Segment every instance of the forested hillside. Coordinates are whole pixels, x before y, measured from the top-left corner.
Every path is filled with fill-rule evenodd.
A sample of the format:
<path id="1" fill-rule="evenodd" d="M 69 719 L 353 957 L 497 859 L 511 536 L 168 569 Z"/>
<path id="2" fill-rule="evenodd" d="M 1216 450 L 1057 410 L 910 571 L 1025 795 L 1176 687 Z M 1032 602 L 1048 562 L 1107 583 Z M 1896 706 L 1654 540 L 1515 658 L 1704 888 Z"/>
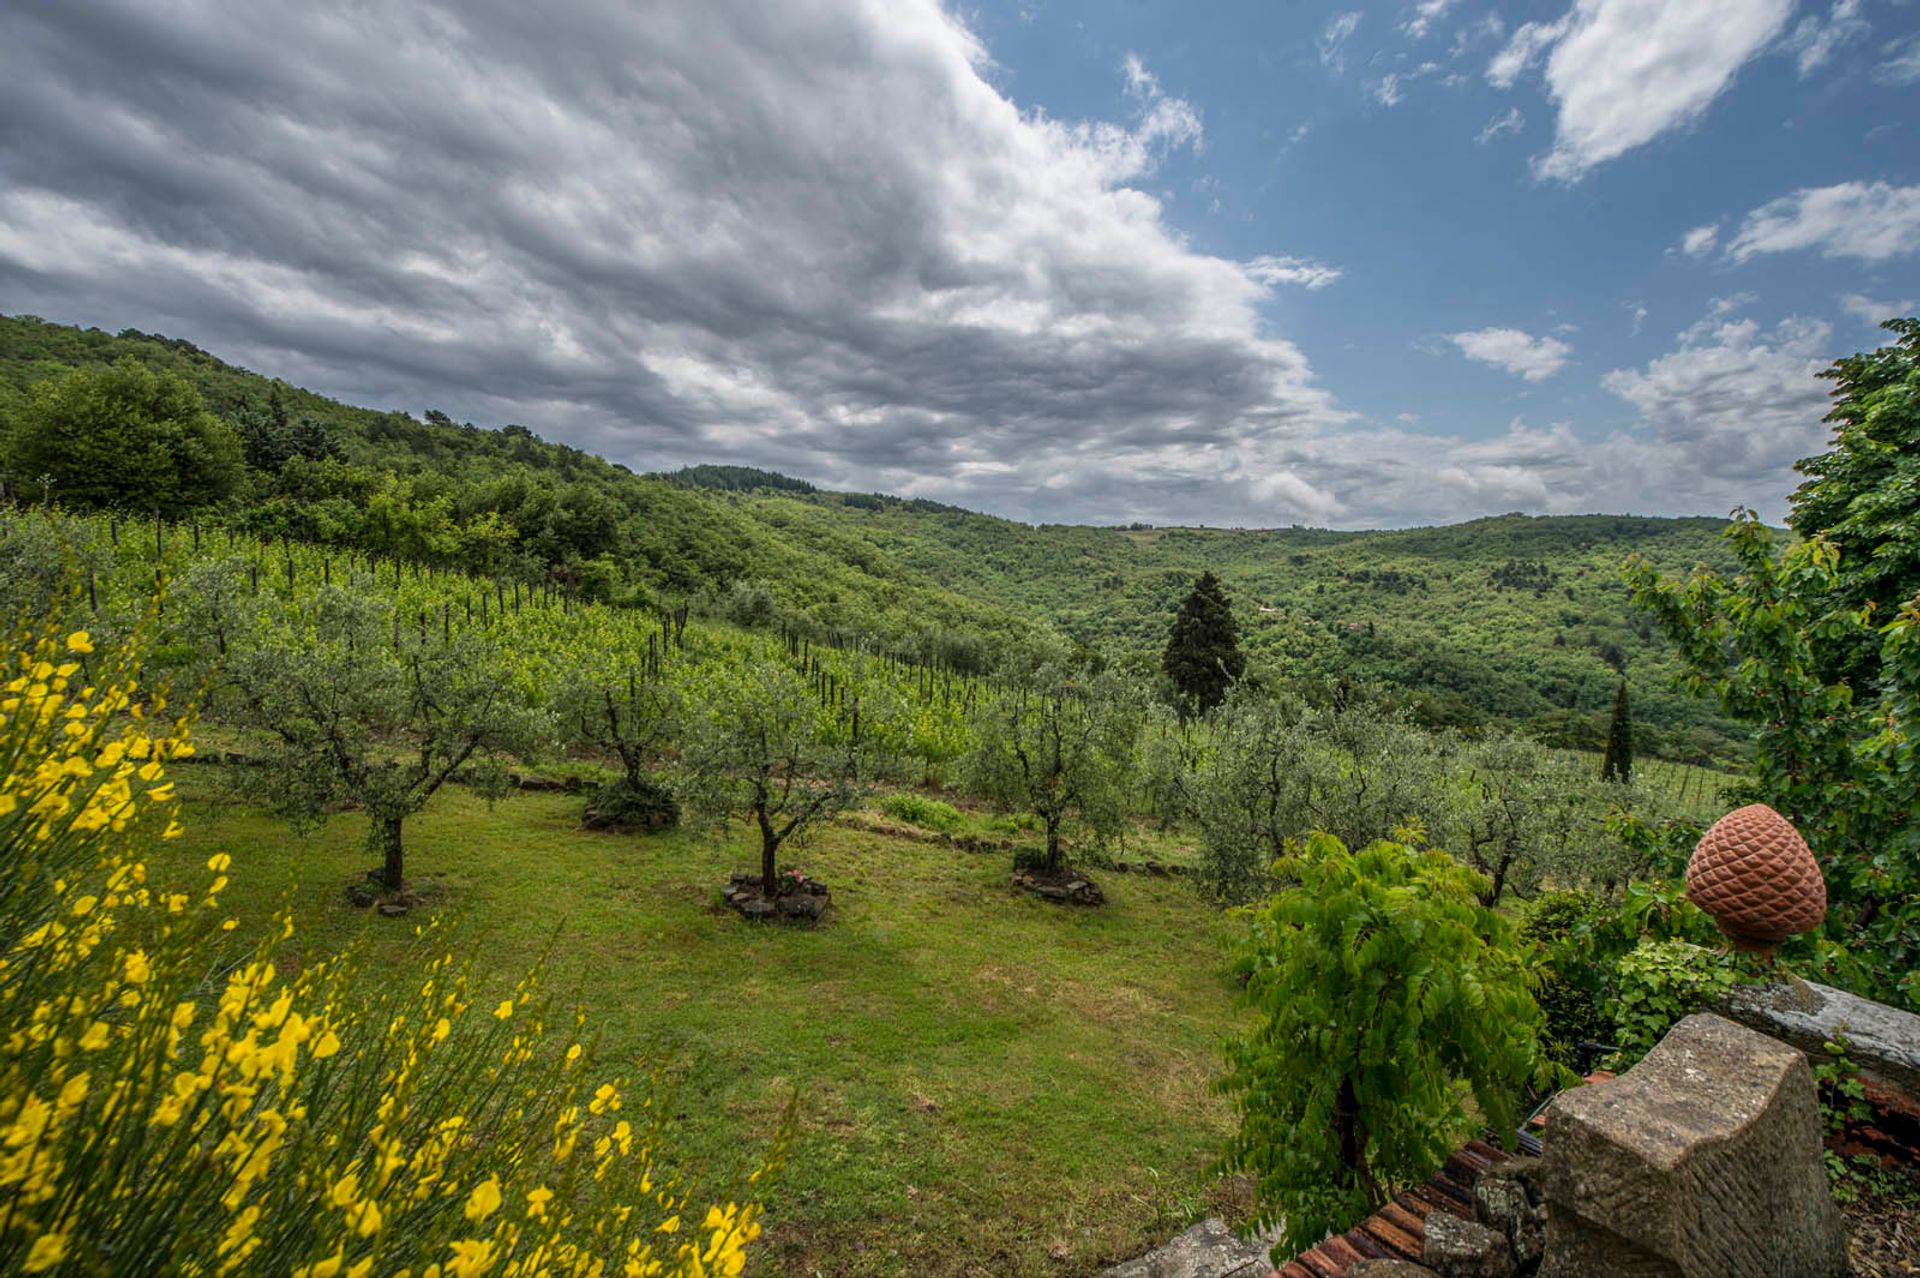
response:
<path id="1" fill-rule="evenodd" d="M 53 325 L 30 317 L 0 317 L 0 428 L 17 437 L 36 383 L 129 358 L 188 379 L 241 440 L 247 467 L 227 516 L 242 530 L 560 586 L 580 597 L 643 607 L 690 605 L 740 622 L 871 644 L 971 671 L 990 668 L 1010 646 L 1052 628 L 1109 660 L 1151 672 L 1176 605 L 1197 572 L 1213 569 L 1227 585 L 1256 674 L 1275 682 L 1382 684 L 1405 696 L 1423 719 L 1443 724 L 1517 723 L 1556 743 L 1598 748 L 1615 686 L 1626 674 L 1647 752 L 1689 759 L 1727 758 L 1741 748 L 1710 708 L 1671 689 L 1672 651 L 1630 608 L 1618 565 L 1633 550 L 1671 572 L 1721 560 L 1719 520 L 1503 516 L 1450 527 L 1354 533 L 1291 529 L 1033 527 L 923 500 L 819 491 L 804 481 L 733 466 L 694 466 L 672 475 L 642 475 L 514 424 L 487 430 L 421 406 L 398 412 L 351 406 L 225 363 L 185 340 Z M 62 498 L 56 483 L 22 465 L 9 441 L 4 484 L 15 499 Z"/>
<path id="2" fill-rule="evenodd" d="M 932 503 L 858 494 L 767 491 L 734 500 L 790 540 L 806 546 L 844 546 L 850 539 L 951 588 L 1053 622 L 1074 640 L 1116 658 L 1155 667 L 1169 621 L 1196 574 L 1210 569 L 1221 576 L 1235 599 L 1243 643 L 1263 673 L 1274 678 L 1383 683 L 1409 694 L 1423 718 L 1460 727 L 1492 721 L 1522 722 L 1564 744 L 1599 748 L 1605 714 L 1621 673 L 1628 675 L 1638 719 L 1661 729 L 1659 748 L 1678 757 L 1708 757 L 1728 746 L 1706 707 L 1671 688 L 1672 651 L 1630 607 L 1619 564 L 1635 550 L 1672 572 L 1725 561 L 1721 520 L 1604 516 L 1487 518 L 1449 527 L 1346 533 L 1312 529 L 1097 528 L 1055 525 L 1031 527 Z"/>

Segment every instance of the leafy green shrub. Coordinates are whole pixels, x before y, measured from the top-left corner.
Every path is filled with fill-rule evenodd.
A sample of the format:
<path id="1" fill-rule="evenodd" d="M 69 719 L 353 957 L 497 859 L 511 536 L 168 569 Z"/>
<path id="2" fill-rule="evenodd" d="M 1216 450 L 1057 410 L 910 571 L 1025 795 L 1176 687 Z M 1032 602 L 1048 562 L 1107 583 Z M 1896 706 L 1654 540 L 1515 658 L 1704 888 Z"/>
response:
<path id="1" fill-rule="evenodd" d="M 1615 1015 L 1615 1042 L 1619 1049 L 1618 1065 L 1630 1066 L 1650 1051 L 1679 1019 L 1708 1007 L 1731 987 L 1736 976 L 1730 955 L 1679 940 L 1643 939 L 1618 962 L 1617 975 L 1618 988 Z"/>
<path id="2" fill-rule="evenodd" d="M 883 812 L 894 819 L 950 834 L 958 829 L 962 820 L 961 812 L 950 804 L 910 791 L 902 791 L 887 795 L 880 805 Z"/>
<path id="3" fill-rule="evenodd" d="M 671 828 L 681 820 L 679 804 L 671 792 L 659 783 L 644 777 L 635 782 L 623 777 L 599 786 L 587 803 L 583 823 L 590 829 L 655 832 Z"/>
<path id="4" fill-rule="evenodd" d="M 1543 1017 L 1529 990 L 1530 976 L 1509 921 L 1479 903 L 1486 879 L 1440 852 L 1380 840 L 1355 853 L 1323 832 L 1276 867 L 1286 887 L 1253 912 L 1235 964 L 1263 1021 L 1252 1033 L 1229 1044 L 1222 1090 L 1231 1095 L 1241 1123 L 1222 1160 L 1225 1169 L 1253 1174 L 1260 1199 L 1256 1227 L 1285 1224 L 1278 1250 L 1296 1250 L 1365 1216 L 1397 1186 L 1426 1177 L 1481 1123 L 1511 1132 L 1520 1091 L 1544 1069 L 1537 1045 Z"/>
<path id="5" fill-rule="evenodd" d="M 1610 954 L 1609 925 L 1618 919 L 1619 907 L 1597 894 L 1581 891 L 1547 891 L 1529 903 L 1520 928 L 1521 938 L 1541 946 L 1540 984 L 1534 993 L 1545 1017 L 1544 1047 L 1555 1062 L 1577 1069 L 1585 1062 L 1579 1044 L 1609 1042 L 1614 1028 L 1608 1009 L 1613 1001 L 1618 952 Z"/>

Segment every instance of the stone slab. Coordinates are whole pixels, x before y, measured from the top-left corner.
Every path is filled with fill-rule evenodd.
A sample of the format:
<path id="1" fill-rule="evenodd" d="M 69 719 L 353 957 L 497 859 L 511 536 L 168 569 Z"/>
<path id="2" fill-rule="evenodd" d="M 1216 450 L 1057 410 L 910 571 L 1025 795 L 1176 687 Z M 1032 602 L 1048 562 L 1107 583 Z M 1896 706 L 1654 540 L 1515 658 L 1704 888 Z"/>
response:
<path id="1" fill-rule="evenodd" d="M 1244 1241 L 1235 1236 L 1231 1228 L 1220 1218 L 1208 1218 L 1154 1251 L 1105 1270 L 1100 1278 L 1263 1278 L 1273 1269 L 1268 1252 L 1278 1242 L 1279 1231 Z"/>
<path id="2" fill-rule="evenodd" d="M 1848 1054 L 1863 1075 L 1920 1099 L 1920 1016 L 1815 983 L 1796 980 L 1768 985 L 1736 985 L 1722 1001 L 1720 1010 L 1729 1018 L 1772 1037 L 1791 1043 L 1816 1060 L 1825 1060 L 1824 1043 L 1843 1033 L 1848 1041 Z"/>

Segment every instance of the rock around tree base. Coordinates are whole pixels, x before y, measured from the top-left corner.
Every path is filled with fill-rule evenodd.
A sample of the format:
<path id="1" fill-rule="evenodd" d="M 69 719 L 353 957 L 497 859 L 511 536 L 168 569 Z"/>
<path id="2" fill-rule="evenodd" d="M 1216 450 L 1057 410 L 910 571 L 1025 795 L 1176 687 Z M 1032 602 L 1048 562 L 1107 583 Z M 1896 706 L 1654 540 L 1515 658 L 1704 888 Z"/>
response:
<path id="1" fill-rule="evenodd" d="M 1066 904 L 1092 906 L 1104 903 L 1104 895 L 1098 884 L 1077 871 L 1066 867 L 1054 873 L 1017 867 L 1012 874 L 1012 885 L 1050 900 Z"/>
<path id="2" fill-rule="evenodd" d="M 822 917 L 830 904 L 830 892 L 824 884 L 803 875 L 791 874 L 781 876 L 779 893 L 771 897 L 765 894 L 761 876 L 757 872 L 733 871 L 723 895 L 725 902 L 746 918 L 815 921 Z"/>

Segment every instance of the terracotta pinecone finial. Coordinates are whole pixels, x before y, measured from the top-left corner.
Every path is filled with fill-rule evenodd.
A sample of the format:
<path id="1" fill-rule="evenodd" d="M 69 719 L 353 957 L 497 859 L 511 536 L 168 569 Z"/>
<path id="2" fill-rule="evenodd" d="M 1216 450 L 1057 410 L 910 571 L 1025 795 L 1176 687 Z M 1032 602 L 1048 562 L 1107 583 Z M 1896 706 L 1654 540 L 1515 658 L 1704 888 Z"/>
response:
<path id="1" fill-rule="evenodd" d="M 1751 804 L 1726 814 L 1709 829 L 1696 846 L 1686 870 L 1687 894 L 1738 947 L 1766 953 L 1777 943 L 1819 925 L 1826 911 L 1827 893 L 1820 869 L 1808 845 L 1791 823 L 1766 804 Z"/>

